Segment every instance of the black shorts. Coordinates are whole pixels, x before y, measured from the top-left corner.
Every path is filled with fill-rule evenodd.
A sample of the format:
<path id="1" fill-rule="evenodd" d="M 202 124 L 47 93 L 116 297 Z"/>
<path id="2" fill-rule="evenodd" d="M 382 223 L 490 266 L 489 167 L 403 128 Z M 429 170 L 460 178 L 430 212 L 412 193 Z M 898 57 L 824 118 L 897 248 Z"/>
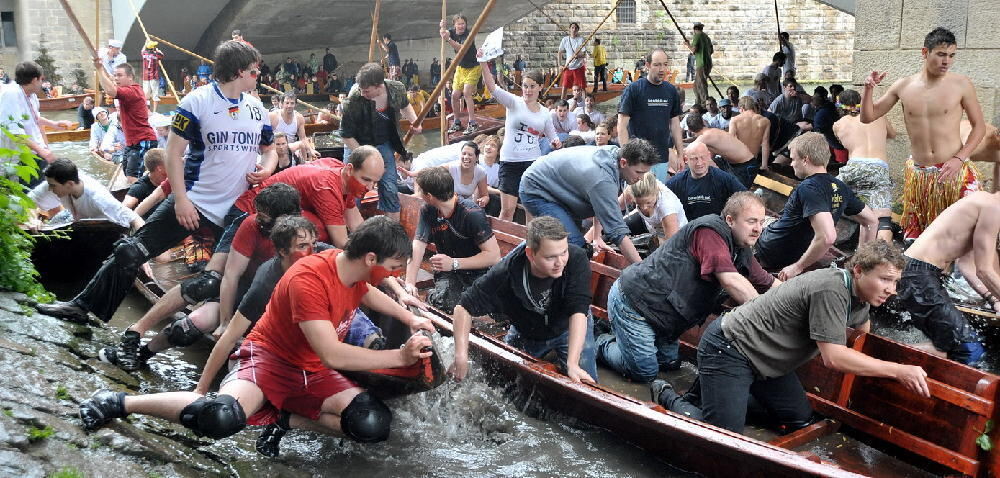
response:
<path id="1" fill-rule="evenodd" d="M 931 264 L 908 257 L 898 285 L 898 297 L 904 310 L 910 313 L 912 323 L 929 337 L 936 348 L 949 352 L 949 359 L 962 343 L 979 341 L 978 333 L 970 326 L 964 314 L 957 309 L 953 300 L 944 286 L 941 269 Z"/>
<path id="2" fill-rule="evenodd" d="M 522 162 L 501 162 L 498 173 L 499 185 L 499 190 L 505 194 L 517 197 L 519 193 L 520 182 L 525 170 L 533 164 L 533 161 L 526 161 Z"/>
<path id="3" fill-rule="evenodd" d="M 144 140 L 136 144 L 128 146 L 124 149 L 123 168 L 127 177 L 132 177 L 137 178 L 141 177 L 145 169 L 144 164 L 144 156 L 147 151 L 156 147 L 158 143 L 154 140 Z"/>

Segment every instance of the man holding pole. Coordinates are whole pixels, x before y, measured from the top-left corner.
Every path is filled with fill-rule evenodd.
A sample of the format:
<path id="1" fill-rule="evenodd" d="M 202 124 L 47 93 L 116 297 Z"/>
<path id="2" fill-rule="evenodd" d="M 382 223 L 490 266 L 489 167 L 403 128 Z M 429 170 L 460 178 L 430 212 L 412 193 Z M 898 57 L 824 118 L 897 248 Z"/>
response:
<path id="1" fill-rule="evenodd" d="M 474 98 L 475 91 L 481 78 L 481 68 L 476 57 L 477 48 L 474 41 L 471 46 L 460 59 L 452 81 L 452 106 L 454 113 L 454 124 L 448 129 L 448 133 L 456 132 L 462 129 L 459 113 L 461 109 L 460 102 L 464 96 L 464 103 L 468 120 L 465 134 L 471 134 L 475 132 L 477 127 L 473 115 L 475 107 Z M 460 51 L 462 45 L 469 36 L 468 21 L 464 15 L 458 14 L 453 17 L 454 28 L 446 29 L 445 19 L 440 21 L 440 35 L 456 52 Z"/>
<path id="2" fill-rule="evenodd" d="M 690 41 L 685 44 L 695 56 L 695 75 L 694 86 L 696 97 L 696 104 L 703 104 L 708 96 L 707 87 L 707 83 L 712 67 L 712 61 L 711 56 L 714 52 L 711 40 L 703 30 L 705 26 L 700 22 L 694 22 L 694 32 Z"/>
<path id="3" fill-rule="evenodd" d="M 569 35 L 562 38 L 559 48 L 561 53 L 565 53 L 565 62 L 559 61 L 557 56 L 557 64 L 564 63 L 564 68 L 562 74 L 562 84 L 563 88 L 560 97 L 565 98 L 566 92 L 574 86 L 579 86 L 581 91 L 586 90 L 587 82 L 585 72 L 585 59 L 587 52 L 583 47 L 584 38 L 578 34 L 580 28 L 578 22 L 571 22 L 569 29 Z"/>
<path id="4" fill-rule="evenodd" d="M 150 40 L 146 44 L 141 54 L 142 58 L 142 89 L 147 98 L 151 101 L 151 105 L 150 112 L 155 112 L 160 101 L 159 94 L 160 62 L 164 58 L 164 54 L 157 48 L 158 42 Z"/>

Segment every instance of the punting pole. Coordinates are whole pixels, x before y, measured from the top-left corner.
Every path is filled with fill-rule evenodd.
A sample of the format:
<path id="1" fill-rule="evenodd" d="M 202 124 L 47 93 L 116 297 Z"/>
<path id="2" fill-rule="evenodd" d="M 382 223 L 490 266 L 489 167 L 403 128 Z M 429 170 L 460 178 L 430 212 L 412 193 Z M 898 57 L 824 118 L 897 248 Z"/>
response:
<path id="1" fill-rule="evenodd" d="M 447 123 L 446 104 L 446 99 L 444 94 L 440 94 L 438 98 L 439 109 L 440 135 L 440 142 L 442 146 L 446 145 L 448 136 L 446 127 Z M 442 37 L 440 49 L 440 62 L 439 67 L 444 64 L 445 60 L 446 48 L 447 41 Z M 447 26 L 447 0 L 442 0 L 441 11 L 441 16 L 442 20 Z M 441 81 L 445 78 L 442 74 L 438 81 Z M 431 101 L 426 102 L 431 104 Z"/>
<path id="2" fill-rule="evenodd" d="M 61 4 L 78 33 L 80 34 L 87 48 L 93 59 L 98 59 L 99 57 L 96 50 L 76 16 L 66 0 L 59 0 L 60 4 Z"/>
<path id="3" fill-rule="evenodd" d="M 686 44 L 688 41 L 686 35 L 679 25 L 667 6 L 664 2 L 664 0 L 659 0 L 664 9 L 671 20 L 682 37 L 682 38 Z M 709 80 L 721 99 L 725 97 L 721 91 L 716 84 L 714 80 L 710 75 L 706 75 Z"/>
<path id="4" fill-rule="evenodd" d="M 180 101 L 181 97 L 176 90 L 175 87 L 161 61 L 158 60 L 157 63 L 166 80 L 169 87 L 173 95 L 178 102 Z M 130 5 L 141 28 L 147 44 L 151 39 L 149 34 L 145 27 L 138 10 L 136 8 L 132 0 L 128 0 Z"/>
<path id="5" fill-rule="evenodd" d="M 100 43 L 100 12 L 101 8 L 100 3 L 101 0 L 95 0 L 95 12 L 96 16 L 94 41 L 95 47 L 99 47 Z M 94 72 L 95 92 L 95 105 L 102 105 L 102 92 L 100 87 L 99 72 L 96 67 Z"/>
<path id="6" fill-rule="evenodd" d="M 781 33 L 779 13 L 778 6 L 778 1 L 774 0 L 774 6 L 776 23 L 778 35 L 779 47 L 779 52 L 781 48 L 781 39 L 780 35 Z"/>
<path id="7" fill-rule="evenodd" d="M 368 57 L 368 62 L 374 62 L 376 43 L 379 41 L 378 36 L 378 27 L 380 16 L 381 0 L 375 0 L 375 5 L 372 20 L 372 24 Z"/>
<path id="8" fill-rule="evenodd" d="M 615 12 L 621 0 L 616 0 L 612 7 L 597 27 L 573 53 L 570 59 L 565 64 L 561 71 L 558 71 L 554 76 L 551 82 L 543 91 L 539 96 L 540 99 L 545 97 L 549 91 L 559 79 L 579 52 L 584 48 L 610 17 L 611 14 Z M 561 96 L 565 96 L 565 89 L 563 89 Z"/>
<path id="9" fill-rule="evenodd" d="M 410 129 L 402 140 L 405 146 L 413 136 L 412 126 L 421 124 L 431 108 L 433 102 L 437 100 L 443 89 L 447 79 L 452 77 L 459 63 L 460 58 L 470 49 L 475 38 L 493 7 L 497 0 L 488 0 L 482 12 L 473 26 L 470 30 L 468 36 L 455 56 L 451 64 L 445 72 L 443 72 L 438 84 L 432 92 L 428 100 L 417 115 L 416 121 L 412 123 Z M 443 118 L 444 112 L 442 112 L 442 121 L 441 128 L 444 129 L 446 125 Z"/>

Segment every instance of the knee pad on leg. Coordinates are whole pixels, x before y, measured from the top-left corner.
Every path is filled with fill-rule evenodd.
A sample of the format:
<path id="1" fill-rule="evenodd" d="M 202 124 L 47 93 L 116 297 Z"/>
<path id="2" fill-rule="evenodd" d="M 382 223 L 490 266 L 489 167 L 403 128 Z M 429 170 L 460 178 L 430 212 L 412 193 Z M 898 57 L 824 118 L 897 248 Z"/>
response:
<path id="1" fill-rule="evenodd" d="M 201 271 L 199 275 L 186 280 L 181 283 L 181 293 L 184 300 L 190 304 L 196 304 L 206 300 L 218 297 L 220 291 L 222 275 L 219 272 L 210 270 Z"/>
<path id="2" fill-rule="evenodd" d="M 345 435 L 354 440 L 365 443 L 381 442 L 388 438 L 392 417 L 392 412 L 383 402 L 366 391 L 357 395 L 341 414 L 341 427 Z"/>
<path id="3" fill-rule="evenodd" d="M 879 217 L 878 222 L 878 226 L 877 230 L 880 231 L 893 231 L 893 226 L 891 217 Z"/>
<path id="4" fill-rule="evenodd" d="M 229 437 L 241 431 L 246 425 L 246 418 L 244 410 L 237 400 L 233 396 L 223 394 L 212 400 L 201 398 L 190 404 L 181 411 L 180 420 L 181 424 L 190 429 L 197 435 L 217 439 Z"/>
<path id="5" fill-rule="evenodd" d="M 199 338 L 203 336 L 203 332 L 195 326 L 190 317 L 186 316 L 176 320 L 163 329 L 162 333 L 166 334 L 167 340 L 171 346 L 180 347 L 185 347 L 194 344 Z"/>
<path id="6" fill-rule="evenodd" d="M 121 268 L 131 270 L 139 267 L 149 259 L 149 253 L 145 246 L 135 237 L 130 236 L 122 239 L 116 242 L 113 254 L 118 264 Z"/>

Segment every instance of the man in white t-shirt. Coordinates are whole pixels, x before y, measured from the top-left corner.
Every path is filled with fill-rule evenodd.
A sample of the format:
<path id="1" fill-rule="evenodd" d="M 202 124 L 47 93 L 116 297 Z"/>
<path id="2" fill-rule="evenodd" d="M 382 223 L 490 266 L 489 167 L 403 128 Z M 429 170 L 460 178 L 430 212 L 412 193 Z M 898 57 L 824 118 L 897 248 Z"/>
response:
<path id="1" fill-rule="evenodd" d="M 109 76 L 114 77 L 116 67 L 127 62 L 126 56 L 121 50 L 123 45 L 122 41 L 113 38 L 108 40 L 106 48 L 102 48 L 98 54 L 102 64 Z"/>
<path id="2" fill-rule="evenodd" d="M 604 122 L 606 118 L 604 114 L 595 109 L 594 101 L 595 101 L 593 94 L 588 94 L 585 99 L 584 104 L 577 106 L 572 113 L 572 117 L 574 118 L 579 114 L 587 114 L 595 125 L 599 125 Z"/>
<path id="3" fill-rule="evenodd" d="M 26 136 L 25 141 L 28 147 L 39 157 L 50 163 L 56 159 L 49 148 L 42 130 L 43 126 L 67 128 L 72 124 L 68 121 L 52 121 L 40 116 L 37 94 L 41 91 L 41 85 L 44 80 L 44 74 L 38 63 L 26 61 L 15 65 L 15 83 L 0 85 L 0 126 L 12 134 Z M 8 158 L 0 158 L 0 164 L 4 169 L 3 174 L 9 177 L 14 175 L 13 170 L 6 170 L 14 165 L 8 163 Z M 0 148 L 11 148 L 13 145 L 6 135 L 0 135 Z M 40 175 L 35 181 L 29 182 L 29 187 L 41 182 Z"/>
<path id="4" fill-rule="evenodd" d="M 32 189 L 28 195 L 36 204 L 39 209 L 47 211 L 62 207 L 71 213 L 74 221 L 86 219 L 106 219 L 123 227 L 129 227 L 135 230 L 144 225 L 144 221 L 133 211 L 114 198 L 108 190 L 91 177 L 79 173 L 77 166 L 71 160 L 60 158 L 48 165 L 44 172 L 45 182 Z"/>
<path id="5" fill-rule="evenodd" d="M 587 84 L 585 72 L 585 59 L 587 55 L 587 51 L 582 47 L 584 38 L 578 34 L 580 28 L 578 22 L 571 22 L 569 29 L 569 35 L 562 38 L 559 48 L 560 53 L 557 57 L 557 64 L 565 65 L 562 75 L 563 90 L 562 88 L 561 98 L 565 98 L 567 92 L 572 86 L 578 85 L 582 91 L 586 88 Z"/>

